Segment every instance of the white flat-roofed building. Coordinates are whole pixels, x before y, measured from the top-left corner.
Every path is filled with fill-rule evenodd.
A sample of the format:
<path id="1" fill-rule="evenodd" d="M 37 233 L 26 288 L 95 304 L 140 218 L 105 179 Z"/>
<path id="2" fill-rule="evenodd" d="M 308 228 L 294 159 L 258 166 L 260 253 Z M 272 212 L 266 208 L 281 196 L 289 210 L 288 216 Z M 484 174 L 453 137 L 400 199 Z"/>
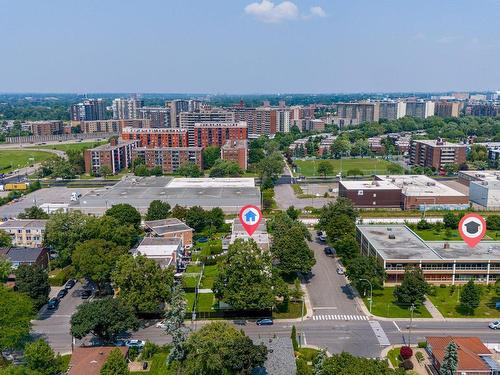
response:
<path id="1" fill-rule="evenodd" d="M 471 181 L 495 181 L 500 180 L 500 170 L 479 170 L 473 171 L 469 170 L 467 171 L 458 171 L 458 181 L 468 186 Z"/>
<path id="2" fill-rule="evenodd" d="M 483 240 L 472 249 L 464 241 L 424 241 L 414 232 L 405 225 L 356 225 L 356 237 L 360 245 L 361 254 L 365 256 L 374 256 L 384 267 L 388 277 L 385 283 L 392 284 L 401 283 L 404 273 L 405 267 L 410 266 L 420 267 L 423 271 L 425 278 L 428 282 L 439 284 L 444 283 L 454 284 L 459 283 L 465 283 L 472 278 L 478 282 L 490 284 L 500 279 L 500 242 Z"/>
<path id="3" fill-rule="evenodd" d="M 162 268 L 177 264 L 181 259 L 183 252 L 183 243 L 182 238 L 149 237 L 145 237 L 138 246 L 137 248 L 132 250 L 132 255 L 135 256 L 142 255 L 157 262 Z"/>
<path id="4" fill-rule="evenodd" d="M 469 198 L 472 203 L 480 206 L 479 208 L 490 210 L 500 210 L 500 180 L 494 179 L 496 180 L 471 181 L 469 185 Z"/>
<path id="5" fill-rule="evenodd" d="M 262 220 L 252 236 L 249 236 L 238 218 L 233 220 L 232 227 L 232 231 L 230 239 L 228 243 L 226 241 L 225 247 L 234 243 L 237 239 L 241 239 L 245 240 L 253 239 L 262 250 L 269 250 L 270 246 L 270 240 L 267 231 L 266 223 L 265 219 Z"/>
<path id="6" fill-rule="evenodd" d="M 200 187 L 204 188 L 219 187 L 255 187 L 255 182 L 254 178 L 248 178 L 174 178 L 168 185 L 168 187 L 173 188 L 189 188 Z"/>

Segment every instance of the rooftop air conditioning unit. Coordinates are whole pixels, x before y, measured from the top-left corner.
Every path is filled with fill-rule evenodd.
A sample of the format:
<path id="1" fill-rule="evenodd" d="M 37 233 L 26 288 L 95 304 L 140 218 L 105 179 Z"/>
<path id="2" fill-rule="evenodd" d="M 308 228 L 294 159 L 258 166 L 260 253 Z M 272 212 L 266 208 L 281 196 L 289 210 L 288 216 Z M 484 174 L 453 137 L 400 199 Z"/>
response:
<path id="1" fill-rule="evenodd" d="M 393 234 L 389 234 L 388 238 L 389 236 L 389 239 L 395 239 L 395 235 Z"/>

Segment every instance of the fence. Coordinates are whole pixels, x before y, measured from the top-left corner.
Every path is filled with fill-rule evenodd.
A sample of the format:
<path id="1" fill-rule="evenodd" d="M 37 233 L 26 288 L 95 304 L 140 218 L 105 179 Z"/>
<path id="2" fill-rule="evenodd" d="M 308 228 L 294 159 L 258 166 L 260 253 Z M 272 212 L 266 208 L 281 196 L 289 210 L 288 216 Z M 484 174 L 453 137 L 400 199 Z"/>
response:
<path id="1" fill-rule="evenodd" d="M 5 142 L 11 144 L 22 143 L 27 143 L 55 141 L 83 140 L 88 139 L 105 138 L 105 139 L 113 136 L 117 136 L 119 134 L 116 132 L 112 132 L 108 133 L 89 133 L 69 134 L 53 135 L 39 136 L 33 135 L 29 136 L 7 137 Z"/>

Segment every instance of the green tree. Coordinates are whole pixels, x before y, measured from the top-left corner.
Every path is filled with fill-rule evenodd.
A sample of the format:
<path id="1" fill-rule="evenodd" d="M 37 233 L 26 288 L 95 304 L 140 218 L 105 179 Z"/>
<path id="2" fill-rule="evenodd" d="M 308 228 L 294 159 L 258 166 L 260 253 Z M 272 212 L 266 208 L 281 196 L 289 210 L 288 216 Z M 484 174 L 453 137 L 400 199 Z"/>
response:
<path id="1" fill-rule="evenodd" d="M 164 331 L 172 337 L 172 347 L 167 358 L 167 362 L 170 363 L 183 360 L 185 356 L 185 352 L 184 343 L 187 337 L 187 331 L 184 325 L 184 321 L 186 314 L 186 302 L 184 292 L 180 284 L 176 284 L 172 290 L 172 296 L 170 305 L 165 314 L 165 318 L 164 323 L 166 327 Z"/>
<path id="2" fill-rule="evenodd" d="M 165 303 L 169 300 L 171 288 L 173 285 L 173 273 L 171 269 L 161 269 L 159 265 L 153 260 L 140 255 L 136 257 L 128 255 L 123 255 L 118 259 L 115 269 L 112 274 L 112 279 L 114 286 L 120 290 L 119 295 L 120 299 L 127 305 L 132 307 L 136 313 L 154 313 L 159 312 Z"/>
<path id="3" fill-rule="evenodd" d="M 12 239 L 10 235 L 5 231 L 4 230 L 0 230 L 0 247 L 7 247 L 7 248 L 12 246 Z"/>
<path id="4" fill-rule="evenodd" d="M 272 188 L 267 188 L 262 191 L 262 201 L 263 209 L 272 209 L 275 203 L 274 198 L 274 189 Z"/>
<path id="5" fill-rule="evenodd" d="M 186 224 L 192 228 L 196 231 L 202 231 L 206 227 L 207 223 L 207 216 L 205 210 L 199 206 L 193 206 L 187 210 L 186 216 L 185 218 Z"/>
<path id="6" fill-rule="evenodd" d="M 444 165 L 444 169 L 446 172 L 448 176 L 453 175 L 457 173 L 459 169 L 459 166 L 456 164 L 446 164 Z"/>
<path id="7" fill-rule="evenodd" d="M 262 187 L 267 188 L 274 186 L 279 177 L 282 173 L 285 163 L 282 156 L 280 152 L 274 152 L 266 157 L 260 160 L 257 164 L 257 170 L 259 174 L 261 181 Z"/>
<path id="8" fill-rule="evenodd" d="M 106 165 L 102 165 L 99 169 L 99 175 L 104 178 L 113 174 L 113 173 L 110 167 Z"/>
<path id="9" fill-rule="evenodd" d="M 488 215 L 486 219 L 487 227 L 488 229 L 493 230 L 500 230 L 500 215 Z M 458 222 L 457 225 L 458 227 Z"/>
<path id="10" fill-rule="evenodd" d="M 160 200 L 153 200 L 150 204 L 145 219 L 149 221 L 165 219 L 170 215 L 170 211 L 171 207 L 167 202 L 164 202 Z"/>
<path id="11" fill-rule="evenodd" d="M 24 356 L 28 368 L 44 375 L 56 375 L 60 373 L 62 364 L 60 356 L 56 356 L 54 352 L 47 342 L 43 339 L 39 339 L 26 345 Z"/>
<path id="12" fill-rule="evenodd" d="M 474 283 L 473 279 L 470 279 L 464 286 L 460 295 L 460 304 L 459 306 L 462 311 L 469 315 L 473 315 L 475 310 L 480 304 L 481 291 L 479 286 Z"/>
<path id="13" fill-rule="evenodd" d="M 175 171 L 175 174 L 186 177 L 199 177 L 203 175 L 203 174 L 198 165 L 194 163 L 188 162 L 187 162 L 183 164 Z"/>
<path id="14" fill-rule="evenodd" d="M 114 205 L 106 211 L 105 215 L 113 217 L 117 219 L 119 223 L 124 225 L 131 224 L 134 228 L 138 229 L 141 223 L 141 216 L 139 212 L 132 206 L 129 204 L 123 203 Z"/>
<path id="15" fill-rule="evenodd" d="M 33 301 L 34 307 L 37 309 L 41 308 L 47 302 L 50 291 L 50 286 L 47 272 L 38 265 L 21 265 L 15 270 L 16 278 L 16 287 L 17 291 L 27 294 Z"/>
<path id="16" fill-rule="evenodd" d="M 271 308 L 275 303 L 275 295 L 273 291 L 272 273 L 272 268 L 271 259 L 268 253 L 261 250 L 253 240 L 246 241 L 238 239 L 235 243 L 229 246 L 227 256 L 222 265 L 220 271 L 213 288 L 216 296 L 220 300 L 228 304 L 236 310 L 263 310 Z"/>
<path id="17" fill-rule="evenodd" d="M 401 285 L 396 286 L 394 290 L 394 296 L 400 304 L 420 306 L 424 302 L 426 294 L 429 292 L 429 285 L 426 281 L 421 268 L 409 266 L 410 267 L 406 267 Z"/>
<path id="18" fill-rule="evenodd" d="M 356 156 L 365 156 L 370 153 L 370 148 L 369 143 L 367 139 L 359 139 L 355 141 L 355 142 L 352 146 L 351 151 L 351 155 Z"/>
<path id="19" fill-rule="evenodd" d="M 452 212 L 449 211 L 444 214 L 443 219 L 444 226 L 447 228 L 453 229 L 457 229 L 458 227 L 459 222 L 461 219 L 461 215 L 457 215 Z M 489 225 L 487 225 L 488 227 L 489 229 Z"/>
<path id="20" fill-rule="evenodd" d="M 220 207 L 215 207 L 206 213 L 206 218 L 207 224 L 212 226 L 216 229 L 220 229 L 224 226 L 225 222 L 225 215 L 223 211 Z"/>
<path id="21" fill-rule="evenodd" d="M 122 224 L 114 217 L 106 215 L 99 218 L 93 218 L 88 220 L 83 230 L 82 237 L 79 242 L 92 239 L 100 239 L 115 243 L 117 245 L 129 248 L 135 244 L 138 238 L 137 231 L 131 224 Z"/>
<path id="22" fill-rule="evenodd" d="M 191 334 L 186 342 L 187 355 L 183 363 L 184 373 L 187 375 L 202 374 L 209 375 L 232 374 L 251 374 L 253 368 L 263 365 L 267 357 L 267 349 L 263 344 L 257 345 L 253 344 L 252 340 L 242 332 L 224 322 L 214 322 L 204 326 L 199 330 Z"/>
<path id="23" fill-rule="evenodd" d="M 119 348 L 114 348 L 110 353 L 106 361 L 103 366 L 100 370 L 99 375 L 126 375 L 130 374 L 128 367 L 127 361 L 122 353 Z"/>
<path id="24" fill-rule="evenodd" d="M 71 166 L 76 174 L 80 175 L 84 173 L 85 171 L 85 163 L 84 159 L 83 152 L 79 150 L 68 150 L 67 149 L 66 154 L 68 158 L 68 161 Z"/>
<path id="25" fill-rule="evenodd" d="M 290 205 L 286 211 L 286 214 L 293 220 L 297 220 L 299 217 L 301 211 L 299 210 L 301 209 L 294 209 L 296 208 L 292 205 L 291 207 Z"/>
<path id="26" fill-rule="evenodd" d="M 450 342 L 446 348 L 445 347 L 445 352 L 444 356 L 443 361 L 440 368 L 439 375 L 455 375 L 457 370 L 458 362 L 458 346 L 454 342 Z"/>
<path id="27" fill-rule="evenodd" d="M 73 253 L 72 258 L 73 264 L 78 274 L 82 277 L 88 277 L 95 282 L 96 282 L 100 290 L 101 290 L 105 283 L 110 281 L 112 272 L 114 269 L 118 258 L 122 255 L 127 254 L 128 248 L 116 245 L 112 242 L 98 239 L 99 240 L 89 240 L 77 245 Z"/>
<path id="28" fill-rule="evenodd" d="M 338 158 L 342 156 L 343 155 L 349 154 L 351 150 L 351 145 L 348 139 L 338 136 L 332 145 L 332 151 L 334 155 Z"/>
<path id="29" fill-rule="evenodd" d="M 359 249 L 360 247 L 354 235 L 352 234 L 348 234 L 341 237 L 341 238 L 334 242 L 334 247 L 338 256 L 342 258 L 346 262 L 358 256 L 359 256 Z"/>
<path id="30" fill-rule="evenodd" d="M 393 370 L 389 368 L 387 361 L 357 357 L 345 352 L 340 354 L 336 354 L 331 357 L 325 359 L 321 368 L 316 374 L 321 375 L 388 375 L 405 374 L 404 370 L 400 369 Z"/>
<path id="31" fill-rule="evenodd" d="M 213 167 L 216 162 L 216 161 L 220 160 L 221 154 L 220 148 L 216 146 L 210 146 L 205 148 L 202 152 L 203 165 L 204 169 L 209 169 Z"/>
<path id="32" fill-rule="evenodd" d="M 404 173 L 404 169 L 401 165 L 394 163 L 390 163 L 386 168 L 388 174 L 395 175 Z"/>
<path id="33" fill-rule="evenodd" d="M 366 293 L 370 285 L 361 279 L 366 279 L 370 281 L 374 289 L 378 289 L 382 288 L 386 275 L 384 268 L 377 260 L 375 257 L 358 256 L 351 260 L 347 264 L 346 275 L 360 293 Z"/>
<path id="34" fill-rule="evenodd" d="M 36 206 L 32 206 L 30 207 L 25 209 L 22 213 L 18 214 L 18 218 L 21 219 L 48 219 L 49 215 L 42 209 Z"/>
<path id="35" fill-rule="evenodd" d="M 299 348 L 297 338 L 297 334 L 295 325 L 292 325 L 291 338 L 292 344 L 294 351 L 298 351 Z"/>
<path id="36" fill-rule="evenodd" d="M 332 163 L 331 165 L 330 161 L 325 160 L 321 160 L 318 164 L 317 171 L 317 173 L 321 175 L 326 178 L 327 175 L 331 175 L 334 173 L 334 169 Z"/>
<path id="37" fill-rule="evenodd" d="M 341 215 L 345 215 L 348 216 L 350 221 L 355 222 L 359 215 L 359 213 L 354 207 L 352 201 L 347 198 L 339 197 L 335 203 L 331 202 L 324 206 L 321 210 L 318 226 L 320 229 L 325 230 L 330 225 L 329 223 L 335 218 Z"/>
<path id="38" fill-rule="evenodd" d="M 240 177 L 243 172 L 237 163 L 232 161 L 222 160 L 218 159 L 214 164 L 210 171 L 209 177 Z"/>
<path id="39" fill-rule="evenodd" d="M 31 298 L 23 294 L 13 291 L 0 284 L 0 351 L 7 349 L 20 348 L 29 336 L 31 325 L 31 321 L 34 317 L 33 304 Z"/>
<path id="40" fill-rule="evenodd" d="M 330 220 L 325 228 L 326 233 L 330 241 L 335 241 L 345 236 L 351 235 L 355 235 L 355 223 L 351 220 L 349 216 L 345 214 L 341 214 L 335 217 Z"/>
<path id="41" fill-rule="evenodd" d="M 0 255 L 0 283 L 2 283 L 7 279 L 9 275 L 12 271 L 12 265 L 9 259 L 2 255 Z"/>
<path id="42" fill-rule="evenodd" d="M 104 298 L 91 301 L 77 306 L 77 311 L 71 316 L 71 334 L 78 339 L 81 339 L 90 333 L 106 342 L 111 342 L 115 339 L 117 335 L 125 332 L 130 329 L 138 329 L 138 321 L 131 307 L 124 305 L 119 299 L 109 298 Z"/>
<path id="43" fill-rule="evenodd" d="M 178 205 L 175 205 L 172 210 L 171 216 L 180 220 L 185 221 L 185 220 L 187 216 L 188 209 L 186 207 Z"/>

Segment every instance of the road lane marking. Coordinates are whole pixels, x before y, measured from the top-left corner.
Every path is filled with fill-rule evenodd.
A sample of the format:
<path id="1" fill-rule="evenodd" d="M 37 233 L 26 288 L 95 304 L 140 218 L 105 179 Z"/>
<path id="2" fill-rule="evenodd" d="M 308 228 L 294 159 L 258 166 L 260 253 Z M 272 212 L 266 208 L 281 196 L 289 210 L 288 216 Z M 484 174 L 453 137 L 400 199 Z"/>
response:
<path id="1" fill-rule="evenodd" d="M 393 321 L 393 323 L 397 329 L 399 333 L 400 332 L 401 332 L 400 328 L 399 327 L 395 321 Z"/>
<path id="2" fill-rule="evenodd" d="M 390 345 L 390 342 L 388 338 L 383 329 L 378 321 L 369 321 L 369 323 L 378 341 L 381 346 L 386 346 Z"/>
<path id="3" fill-rule="evenodd" d="M 324 310 L 337 309 L 337 307 L 333 306 L 331 307 L 313 307 L 313 310 Z"/>
<path id="4" fill-rule="evenodd" d="M 353 315 L 333 314 L 322 314 L 320 315 L 313 315 L 313 320 L 345 320 L 349 321 L 360 320 L 368 320 L 368 317 L 364 315 Z"/>

